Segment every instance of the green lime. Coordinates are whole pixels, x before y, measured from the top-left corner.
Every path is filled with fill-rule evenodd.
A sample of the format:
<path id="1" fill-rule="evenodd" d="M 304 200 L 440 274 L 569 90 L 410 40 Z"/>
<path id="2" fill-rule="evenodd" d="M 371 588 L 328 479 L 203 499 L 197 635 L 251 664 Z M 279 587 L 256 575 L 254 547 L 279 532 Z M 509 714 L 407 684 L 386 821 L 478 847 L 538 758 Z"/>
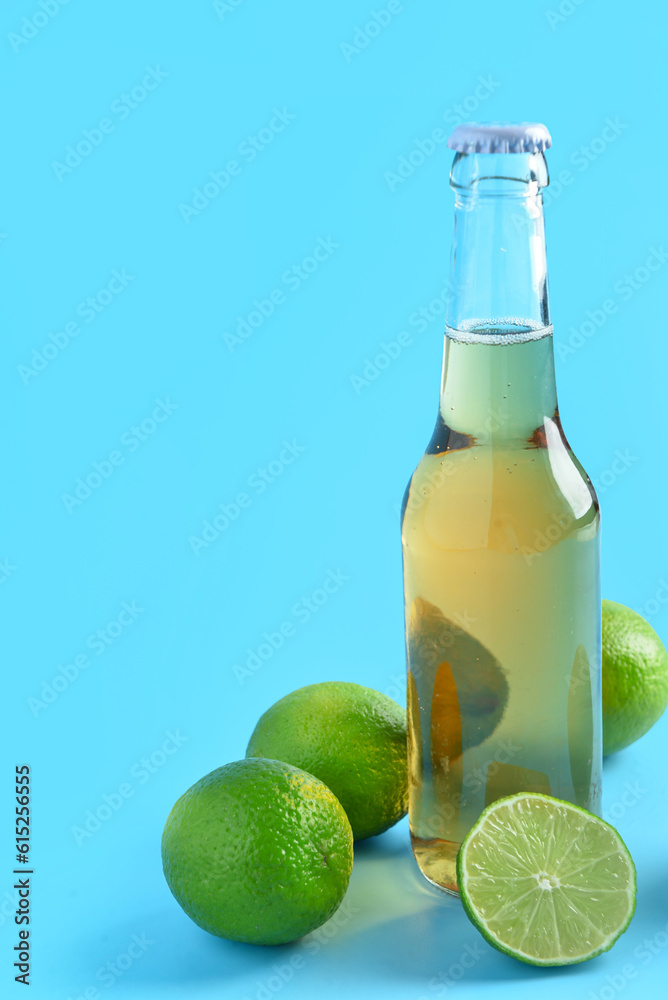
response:
<path id="1" fill-rule="evenodd" d="M 628 607 L 604 599 L 602 633 L 603 700 L 603 754 L 608 755 L 626 747 L 644 735 L 662 715 L 668 703 L 668 654 L 661 640 L 645 619 Z"/>
<path id="2" fill-rule="evenodd" d="M 406 711 L 388 696 L 355 683 L 325 682 L 300 688 L 275 703 L 259 720 L 251 737 L 246 753 L 247 757 L 269 757 L 287 762 L 314 774 L 332 790 L 346 811 L 356 840 L 379 834 L 397 822 L 408 811 Z"/>
<path id="3" fill-rule="evenodd" d="M 471 921 L 494 948 L 532 965 L 555 966 L 583 962 L 609 949 L 628 926 L 635 910 L 636 880 L 634 863 L 618 832 L 607 823 L 575 805 L 537 793 L 521 793 L 498 800 L 486 808 L 461 845 L 457 860 L 457 874 L 462 903 Z"/>
<path id="4" fill-rule="evenodd" d="M 346 892 L 352 868 L 353 854 L 351 829 L 341 805 L 330 790 L 317 778 L 283 762 L 261 759 L 243 759 L 213 771 L 194 784 L 175 804 L 165 825 L 162 841 L 163 871 L 175 899 L 194 922 L 214 935 L 242 942 L 268 945 L 292 942 L 325 922 L 338 908 Z"/>

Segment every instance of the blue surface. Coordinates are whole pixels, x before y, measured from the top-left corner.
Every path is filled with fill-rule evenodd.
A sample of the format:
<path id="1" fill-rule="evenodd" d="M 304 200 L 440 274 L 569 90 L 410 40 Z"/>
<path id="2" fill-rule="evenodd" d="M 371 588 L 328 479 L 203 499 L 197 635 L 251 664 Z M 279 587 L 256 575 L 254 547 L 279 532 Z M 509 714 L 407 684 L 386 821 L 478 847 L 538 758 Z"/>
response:
<path id="1" fill-rule="evenodd" d="M 169 4 L 6 0 L 2 10 L 4 157 L 0 251 L 5 277 L 3 500 L 1 548 L 7 720 L 1 921 L 3 995 L 23 995 L 13 980 L 12 776 L 16 761 L 33 767 L 33 998 L 97 996 L 259 1000 L 340 996 L 410 1000 L 455 997 L 663 997 L 668 956 L 667 720 L 605 766 L 605 807 L 636 857 L 639 875 L 638 915 L 613 951 L 584 966 L 558 971 L 531 970 L 489 949 L 453 902 L 433 893 L 415 871 L 404 824 L 359 850 L 348 896 L 337 922 L 291 948 L 261 949 L 219 941 L 199 930 L 176 906 L 161 875 L 158 838 L 173 801 L 206 771 L 241 756 L 257 716 L 277 698 L 306 682 L 344 678 L 402 697 L 404 664 L 398 507 L 407 480 L 430 435 L 436 412 L 442 344 L 439 295 L 446 277 L 453 210 L 444 137 L 463 118 L 544 120 L 551 132 L 548 246 L 562 416 L 574 449 L 598 485 L 604 519 L 604 594 L 643 612 L 668 637 L 665 426 L 668 418 L 665 359 L 666 239 L 664 81 L 665 9 L 653 4 L 539 4 L 404 2 L 375 38 L 369 2 Z M 368 363 L 403 331 L 411 340 L 376 378 Z M 304 604 L 332 572 L 340 582 L 325 604 Z M 295 628 L 279 649 L 259 648 L 286 621 Z M 98 830 L 85 831 L 86 817 L 106 804 Z M 98 464 L 94 488 L 73 493 Z M 422 306 L 434 319 L 416 326 Z"/>

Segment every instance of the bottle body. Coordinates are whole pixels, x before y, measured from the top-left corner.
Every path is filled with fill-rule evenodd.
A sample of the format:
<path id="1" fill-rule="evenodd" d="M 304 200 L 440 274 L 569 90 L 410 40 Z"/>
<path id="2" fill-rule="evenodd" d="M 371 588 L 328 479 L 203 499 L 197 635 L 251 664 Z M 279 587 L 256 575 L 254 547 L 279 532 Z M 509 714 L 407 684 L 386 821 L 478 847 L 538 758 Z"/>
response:
<path id="1" fill-rule="evenodd" d="M 592 485 L 572 453 L 562 431 L 556 403 L 551 328 L 534 324 L 500 330 L 449 330 L 446 337 L 441 403 L 436 431 L 407 488 L 402 517 L 408 682 L 410 825 L 414 854 L 425 876 L 440 887 L 456 892 L 456 856 L 461 841 L 487 803 L 518 791 L 538 791 L 577 803 L 595 813 L 600 809 L 601 773 L 599 511 Z"/>

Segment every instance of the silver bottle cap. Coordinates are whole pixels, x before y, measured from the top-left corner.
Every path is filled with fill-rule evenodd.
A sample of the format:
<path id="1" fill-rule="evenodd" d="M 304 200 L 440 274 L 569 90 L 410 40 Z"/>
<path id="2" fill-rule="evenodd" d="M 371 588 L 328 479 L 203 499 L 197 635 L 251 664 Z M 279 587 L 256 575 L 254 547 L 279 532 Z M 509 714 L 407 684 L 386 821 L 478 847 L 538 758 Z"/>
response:
<path id="1" fill-rule="evenodd" d="M 551 146 L 551 136 L 546 126 L 540 123 L 524 122 L 490 122 L 480 123 L 470 122 L 457 125 L 449 137 L 447 144 L 448 148 L 463 153 L 529 153 L 542 152 Z"/>

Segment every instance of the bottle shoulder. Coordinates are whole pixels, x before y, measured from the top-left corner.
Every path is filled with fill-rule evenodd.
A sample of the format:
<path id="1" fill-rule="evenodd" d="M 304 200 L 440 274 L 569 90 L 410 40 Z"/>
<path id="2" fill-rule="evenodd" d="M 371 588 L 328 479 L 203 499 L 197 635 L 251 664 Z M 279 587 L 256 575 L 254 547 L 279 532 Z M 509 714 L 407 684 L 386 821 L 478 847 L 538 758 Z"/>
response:
<path id="1" fill-rule="evenodd" d="M 402 510 L 403 531 L 410 532 L 412 524 L 453 540 L 458 533 L 479 539 L 500 532 L 519 538 L 557 522 L 564 532 L 599 529 L 599 506 L 593 484 L 571 449 L 557 416 L 549 418 L 525 441 L 505 440 L 492 436 L 487 442 L 463 441 L 463 435 L 448 435 L 446 427 L 437 428 L 407 487 Z M 435 439 L 442 447 L 434 448 Z"/>

